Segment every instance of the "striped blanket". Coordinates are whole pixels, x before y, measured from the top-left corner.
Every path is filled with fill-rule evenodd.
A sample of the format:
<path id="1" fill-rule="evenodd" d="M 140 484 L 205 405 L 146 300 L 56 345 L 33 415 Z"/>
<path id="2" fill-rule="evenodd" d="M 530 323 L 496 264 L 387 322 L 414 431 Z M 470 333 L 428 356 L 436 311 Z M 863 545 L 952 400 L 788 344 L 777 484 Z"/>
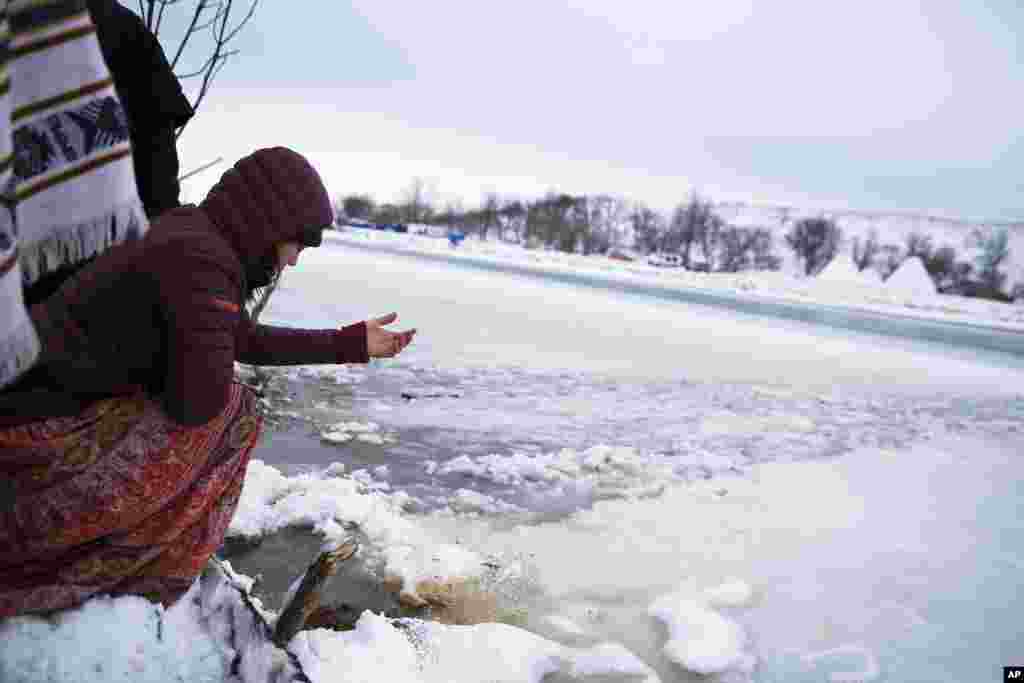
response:
<path id="1" fill-rule="evenodd" d="M 58 267 L 80 262 L 119 242 L 139 238 L 149 227 L 136 191 L 127 120 L 102 57 L 94 28 L 83 0 L 0 0 L 0 185 L 4 206 L 0 211 L 0 388 L 11 383 L 34 362 L 39 352 L 39 342 L 24 305 L 22 289 Z"/>

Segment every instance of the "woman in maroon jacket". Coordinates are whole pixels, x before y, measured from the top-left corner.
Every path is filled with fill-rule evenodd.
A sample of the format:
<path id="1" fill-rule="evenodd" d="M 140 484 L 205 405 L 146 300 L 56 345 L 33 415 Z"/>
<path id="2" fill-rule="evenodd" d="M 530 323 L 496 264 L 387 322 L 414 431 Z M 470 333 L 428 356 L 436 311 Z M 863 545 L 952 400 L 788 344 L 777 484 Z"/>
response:
<path id="1" fill-rule="evenodd" d="M 258 437 L 261 422 L 253 392 L 234 380 L 234 361 L 260 365 L 364 363 L 371 357 L 393 357 L 410 343 L 416 331 L 392 332 L 383 328 L 397 318 L 394 314 L 336 329 L 304 330 L 253 324 L 245 312 L 245 302 L 295 260 L 302 248 L 320 246 L 321 231 L 333 221 L 329 198 L 317 173 L 303 156 L 282 147 L 257 151 L 228 170 L 200 206 L 181 207 L 161 216 L 142 240 L 113 247 L 72 277 L 56 293 L 30 310 L 44 347 L 36 366 L 0 395 L 0 617 L 73 607 L 97 594 L 139 594 L 168 605 L 179 599 L 221 543 L 238 501 L 250 452 Z"/>

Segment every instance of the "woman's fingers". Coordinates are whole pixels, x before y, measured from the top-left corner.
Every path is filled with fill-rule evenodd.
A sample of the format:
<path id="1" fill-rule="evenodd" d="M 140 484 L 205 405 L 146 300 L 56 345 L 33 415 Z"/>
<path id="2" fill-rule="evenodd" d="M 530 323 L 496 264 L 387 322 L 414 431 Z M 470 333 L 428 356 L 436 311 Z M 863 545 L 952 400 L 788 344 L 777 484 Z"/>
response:
<path id="1" fill-rule="evenodd" d="M 374 322 L 381 326 L 390 324 L 396 321 L 398 316 L 396 312 L 393 312 L 381 317 L 375 319 Z"/>
<path id="2" fill-rule="evenodd" d="M 371 357 L 393 357 L 399 353 L 412 342 L 416 332 L 415 328 L 399 332 L 393 332 L 382 327 L 393 322 L 397 319 L 397 313 L 391 313 L 377 318 L 367 320 L 367 342 Z"/>
<path id="3" fill-rule="evenodd" d="M 398 350 L 402 350 L 411 343 L 414 335 L 414 331 L 410 330 L 395 335 L 395 341 Z"/>

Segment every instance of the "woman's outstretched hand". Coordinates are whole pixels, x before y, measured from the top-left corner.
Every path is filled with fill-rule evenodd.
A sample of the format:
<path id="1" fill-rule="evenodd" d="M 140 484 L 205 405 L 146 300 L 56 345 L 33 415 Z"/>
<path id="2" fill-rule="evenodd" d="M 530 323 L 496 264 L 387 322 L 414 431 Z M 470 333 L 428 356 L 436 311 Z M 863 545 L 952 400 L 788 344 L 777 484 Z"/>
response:
<path id="1" fill-rule="evenodd" d="M 384 326 L 393 323 L 397 320 L 397 313 L 391 313 L 384 316 L 366 321 L 368 356 L 372 358 L 387 358 L 396 356 L 411 342 L 417 330 L 412 329 L 401 332 L 394 332 L 384 329 Z"/>

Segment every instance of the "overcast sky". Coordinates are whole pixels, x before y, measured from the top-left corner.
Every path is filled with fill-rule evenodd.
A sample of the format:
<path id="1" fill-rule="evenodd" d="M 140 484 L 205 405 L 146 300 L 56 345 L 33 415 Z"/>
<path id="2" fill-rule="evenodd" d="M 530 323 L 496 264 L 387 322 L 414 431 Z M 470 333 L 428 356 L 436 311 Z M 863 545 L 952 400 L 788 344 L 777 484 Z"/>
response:
<path id="1" fill-rule="evenodd" d="M 264 0 L 235 46 L 242 51 L 226 68 L 179 144 L 185 170 L 222 155 L 229 164 L 259 147 L 286 144 L 307 155 L 318 166 L 332 195 L 369 191 L 380 200 L 393 200 L 415 175 L 432 182 L 439 200 L 460 196 L 469 208 L 488 190 L 530 196 L 552 189 L 573 193 L 611 192 L 667 209 L 694 188 L 713 198 L 885 210 L 922 209 L 969 217 L 1024 218 L 1024 47 L 1024 6 L 1017 0 L 957 2 L 789 0 L 717 0 L 713 3 L 630 0 L 409 1 L 405 0 Z M 187 182 L 186 199 L 200 199 L 226 165 Z"/>

